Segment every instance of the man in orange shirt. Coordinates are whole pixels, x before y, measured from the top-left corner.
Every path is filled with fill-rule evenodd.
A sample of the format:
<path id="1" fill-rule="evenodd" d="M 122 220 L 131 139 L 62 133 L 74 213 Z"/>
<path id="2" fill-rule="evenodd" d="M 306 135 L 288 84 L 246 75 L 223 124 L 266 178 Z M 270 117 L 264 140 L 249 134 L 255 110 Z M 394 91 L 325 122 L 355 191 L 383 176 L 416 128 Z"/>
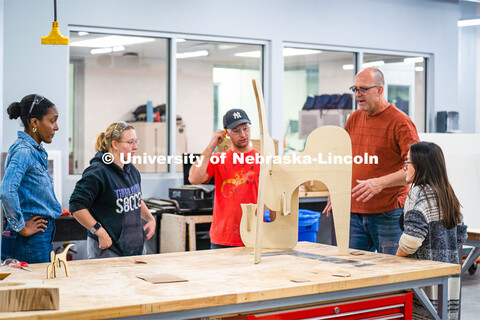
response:
<path id="1" fill-rule="evenodd" d="M 231 109 L 223 117 L 224 130 L 219 130 L 214 133 L 209 144 L 201 156 L 201 162 L 197 162 L 190 168 L 189 181 L 193 184 L 198 184 L 208 181 L 214 176 L 215 182 L 215 192 L 212 224 L 210 230 L 211 248 L 214 249 L 227 247 L 244 246 L 240 234 L 240 223 L 242 215 L 240 203 L 257 203 L 259 173 L 260 169 L 260 163 L 247 164 L 238 159 L 249 157 L 255 157 L 259 152 L 250 146 L 250 120 L 243 109 Z M 224 140 L 227 135 L 231 138 L 231 148 L 222 153 L 213 153 L 215 148 Z"/>
<path id="2" fill-rule="evenodd" d="M 395 255 L 398 247 L 399 239 L 402 233 L 398 221 L 401 214 L 409 188 L 405 179 L 403 168 L 410 145 L 419 141 L 415 125 L 407 115 L 385 100 L 384 93 L 384 77 L 382 72 L 375 68 L 367 68 L 356 75 L 354 84 L 350 89 L 354 94 L 359 107 L 349 118 L 345 127 L 351 138 L 353 156 L 366 154 L 378 157 L 378 164 L 353 164 L 352 173 L 352 192 L 350 238 L 350 247 L 355 249 L 380 252 Z M 328 213 L 332 207 L 329 202 L 323 213 Z"/>

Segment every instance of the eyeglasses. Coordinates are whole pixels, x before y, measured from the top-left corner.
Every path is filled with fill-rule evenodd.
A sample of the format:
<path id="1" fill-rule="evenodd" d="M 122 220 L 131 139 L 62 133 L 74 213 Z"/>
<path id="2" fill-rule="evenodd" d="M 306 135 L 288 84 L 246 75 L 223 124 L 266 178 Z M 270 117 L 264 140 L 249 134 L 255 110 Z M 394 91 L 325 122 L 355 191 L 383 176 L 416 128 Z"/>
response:
<path id="1" fill-rule="evenodd" d="M 126 143 L 130 145 L 132 148 L 134 144 L 138 146 L 140 145 L 140 141 L 137 139 L 133 140 L 125 141 L 118 141 L 116 142 L 122 143 Z"/>
<path id="2" fill-rule="evenodd" d="M 248 132 L 250 128 L 250 125 L 248 124 L 240 128 L 230 129 L 229 130 L 230 134 L 236 135 L 240 135 L 243 132 Z"/>
<path id="3" fill-rule="evenodd" d="M 404 162 L 404 170 L 407 170 L 408 168 L 408 164 L 414 163 L 412 161 L 408 161 L 408 160 Z"/>
<path id="4" fill-rule="evenodd" d="M 119 121 L 115 126 L 115 127 L 112 133 L 112 140 L 115 140 L 120 134 L 122 132 L 128 127 L 128 125 L 127 123 L 123 121 Z"/>
<path id="5" fill-rule="evenodd" d="M 44 97 L 40 95 L 36 94 L 33 100 L 29 111 L 29 115 L 31 114 L 33 109 L 35 105 L 41 103 L 44 99 Z"/>
<path id="6" fill-rule="evenodd" d="M 353 93 L 356 93 L 357 91 L 361 94 L 363 94 L 367 92 L 369 90 L 376 87 L 378 87 L 381 85 L 373 85 L 375 86 L 365 87 L 355 87 L 353 86 L 348 89 Z"/>

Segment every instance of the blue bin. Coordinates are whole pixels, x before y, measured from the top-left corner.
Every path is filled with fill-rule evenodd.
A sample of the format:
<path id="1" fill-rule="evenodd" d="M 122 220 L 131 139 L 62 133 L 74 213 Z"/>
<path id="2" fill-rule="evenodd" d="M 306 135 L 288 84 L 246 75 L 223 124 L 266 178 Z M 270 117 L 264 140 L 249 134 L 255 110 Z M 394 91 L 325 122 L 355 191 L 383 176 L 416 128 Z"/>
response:
<path id="1" fill-rule="evenodd" d="M 270 220 L 270 210 L 264 210 L 264 221 L 268 223 L 272 222 Z"/>
<path id="2" fill-rule="evenodd" d="M 322 213 L 318 212 L 304 209 L 299 209 L 299 222 L 298 237 L 298 241 L 307 241 L 317 243 L 317 237 L 319 226 L 319 219 Z"/>
<path id="3" fill-rule="evenodd" d="M 319 219 L 322 213 L 318 212 L 304 209 L 299 209 L 299 218 L 298 237 L 298 241 L 307 241 L 317 243 L 317 237 L 319 226 Z M 264 222 L 271 223 L 270 216 L 270 211 L 265 209 L 264 214 Z"/>

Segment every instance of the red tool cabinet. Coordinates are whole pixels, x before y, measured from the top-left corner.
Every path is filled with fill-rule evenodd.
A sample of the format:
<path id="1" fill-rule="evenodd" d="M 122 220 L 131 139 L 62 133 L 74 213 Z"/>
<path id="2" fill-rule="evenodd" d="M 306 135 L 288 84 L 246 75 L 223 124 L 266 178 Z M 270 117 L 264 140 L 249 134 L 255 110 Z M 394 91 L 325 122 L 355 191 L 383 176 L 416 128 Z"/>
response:
<path id="1" fill-rule="evenodd" d="M 345 301 L 316 306 L 286 310 L 281 310 L 258 313 L 250 315 L 238 316 L 223 318 L 225 320 L 252 320 L 256 319 L 263 320 L 286 320 L 309 319 L 315 320 L 326 319 L 339 319 L 343 320 L 366 319 L 412 319 L 412 292 L 401 293 L 384 296 Z"/>

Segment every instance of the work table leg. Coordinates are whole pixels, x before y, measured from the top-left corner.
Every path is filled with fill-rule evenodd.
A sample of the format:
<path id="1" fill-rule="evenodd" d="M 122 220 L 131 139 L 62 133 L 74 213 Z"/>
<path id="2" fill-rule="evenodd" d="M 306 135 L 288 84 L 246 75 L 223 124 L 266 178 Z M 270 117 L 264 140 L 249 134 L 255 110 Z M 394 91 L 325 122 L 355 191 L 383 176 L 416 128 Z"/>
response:
<path id="1" fill-rule="evenodd" d="M 187 222 L 188 226 L 189 236 L 189 251 L 196 251 L 196 227 L 194 222 Z"/>
<path id="2" fill-rule="evenodd" d="M 185 217 L 180 215 L 170 214 L 163 214 L 161 221 L 161 230 L 160 253 L 181 252 L 185 251 L 185 246 L 186 228 Z"/>

